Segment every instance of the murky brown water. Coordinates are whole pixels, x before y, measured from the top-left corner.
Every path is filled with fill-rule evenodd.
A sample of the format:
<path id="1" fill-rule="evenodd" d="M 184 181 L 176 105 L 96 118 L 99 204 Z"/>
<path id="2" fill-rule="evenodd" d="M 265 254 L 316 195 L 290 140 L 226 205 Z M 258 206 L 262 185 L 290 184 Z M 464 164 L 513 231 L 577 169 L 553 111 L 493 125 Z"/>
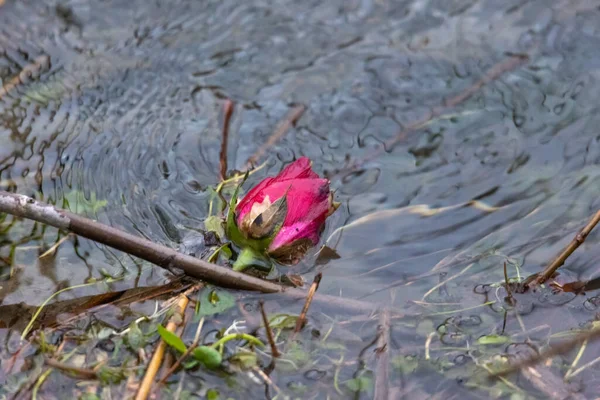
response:
<path id="1" fill-rule="evenodd" d="M 502 295 L 493 287 L 484 294 L 474 292 L 475 285 L 499 283 L 503 278 L 502 263 L 508 261 L 510 277 L 525 276 L 540 270 L 600 206 L 600 82 L 600 10 L 596 1 L 453 0 L 379 1 L 175 1 L 168 4 L 133 1 L 43 3 L 7 0 L 0 10 L 0 188 L 59 203 L 89 200 L 78 210 L 109 224 L 176 248 L 191 229 L 199 229 L 208 212 L 209 187 L 219 183 L 222 107 L 226 98 L 235 102 L 228 153 L 229 169 L 243 170 L 247 160 L 267 139 L 279 121 L 298 103 L 308 108 L 300 120 L 262 159 L 267 165 L 249 179 L 248 187 L 302 154 L 312 158 L 315 170 L 330 177 L 343 207 L 330 219 L 322 240 L 341 256 L 319 266 L 312 257 L 298 267 L 309 281 L 317 269 L 325 274 L 319 292 L 391 305 L 400 312 L 439 316 L 401 321 L 393 325 L 391 352 L 423 357 L 425 338 L 439 326 L 459 331 L 450 342 L 442 333 L 432 340 L 433 349 L 449 345 L 467 348 L 481 336 L 499 332 L 503 325 Z M 165 283 L 169 274 L 85 240 L 62 245 L 53 263 L 39 262 L 37 246 L 55 242 L 56 231 L 26 222 L 10 225 L 8 216 L 0 224 L 0 304 L 38 305 L 59 288 L 84 283 L 88 278 L 125 273 L 125 278 L 109 287 L 114 290 Z M 545 292 L 521 300 L 521 319 L 509 316 L 505 329 L 515 341 L 537 340 L 584 325 L 595 318 L 594 294 L 553 296 Z M 489 396 L 485 389 L 464 385 L 459 377 L 474 372 L 454 361 L 457 376 L 426 370 L 404 376 L 395 369 L 397 393 Z M 526 55 L 528 60 L 489 80 L 469 98 L 404 136 L 395 146 L 373 153 L 446 100 L 465 91 L 513 54 Z M 596 231 L 569 260 L 564 273 L 577 280 L 600 276 L 600 235 Z M 367 320 L 346 344 L 356 354 L 376 336 L 376 320 Z M 75 298 L 108 289 L 91 286 L 67 292 L 61 299 Z M 595 368 L 585 375 L 584 393 L 594 393 L 598 387 Z M 326 331 L 329 321 L 315 305 L 313 324 Z M 433 358 L 459 355 L 472 364 L 469 351 L 433 352 Z M 19 333 L 0 328 L 0 336 L 9 348 Z M 579 362 L 579 366 L 596 358 L 593 345 Z M 529 382 L 521 387 L 535 396 L 544 393 Z M 291 375 L 281 374 L 279 383 L 283 388 Z M 433 378 L 440 382 L 435 388 L 424 384 Z M 309 385 L 304 369 L 297 379 Z M 11 352 L 0 347 L 0 359 Z M 475 307 L 458 315 L 451 311 Z"/>

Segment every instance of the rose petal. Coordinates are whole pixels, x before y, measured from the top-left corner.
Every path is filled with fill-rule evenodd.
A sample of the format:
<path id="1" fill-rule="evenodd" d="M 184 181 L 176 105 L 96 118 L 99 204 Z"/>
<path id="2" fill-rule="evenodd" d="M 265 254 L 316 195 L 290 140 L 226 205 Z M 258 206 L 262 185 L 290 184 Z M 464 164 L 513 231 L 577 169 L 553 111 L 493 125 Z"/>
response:
<path id="1" fill-rule="evenodd" d="M 311 162 L 309 158 L 305 157 L 301 157 L 289 165 L 285 168 L 274 178 L 276 182 L 280 182 L 292 179 L 319 179 L 319 177 L 311 168 Z"/>

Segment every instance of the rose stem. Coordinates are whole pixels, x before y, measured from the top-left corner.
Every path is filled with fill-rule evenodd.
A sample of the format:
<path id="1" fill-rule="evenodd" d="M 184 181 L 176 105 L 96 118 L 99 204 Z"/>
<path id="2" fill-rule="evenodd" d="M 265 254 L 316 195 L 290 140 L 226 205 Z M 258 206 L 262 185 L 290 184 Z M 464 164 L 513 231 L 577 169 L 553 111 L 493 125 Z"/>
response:
<path id="1" fill-rule="evenodd" d="M 294 333 L 291 339 L 293 341 L 297 333 L 301 330 L 304 325 L 306 318 L 307 313 L 322 278 L 322 274 L 320 271 L 315 277 L 311 286 L 308 292 L 306 300 L 300 315 L 296 322 Z"/>
<path id="2" fill-rule="evenodd" d="M 374 400 L 387 400 L 389 397 L 389 351 L 390 323 L 390 315 L 388 309 L 381 309 L 379 316 L 379 321 L 377 347 L 376 351 L 377 361 L 375 381 L 375 385 Z"/>
<path id="3" fill-rule="evenodd" d="M 448 99 L 444 100 L 442 104 L 432 109 L 419 120 L 410 124 L 399 132 L 392 138 L 388 140 L 376 150 L 362 158 L 357 160 L 341 170 L 337 173 L 350 172 L 359 168 L 366 162 L 370 161 L 385 152 L 390 152 L 395 145 L 406 138 L 411 133 L 420 128 L 433 119 L 436 118 L 462 103 L 479 91 L 485 85 L 497 79 L 506 72 L 513 70 L 528 60 L 529 56 L 522 54 L 512 54 L 506 59 L 490 68 L 483 77 L 459 94 Z"/>
<path id="4" fill-rule="evenodd" d="M 247 160 L 246 169 L 251 169 L 265 153 L 270 148 L 279 141 L 292 126 L 298 121 L 305 111 L 305 105 L 298 105 L 291 109 L 291 110 L 277 126 L 267 141 Z"/>
<path id="5" fill-rule="evenodd" d="M 281 355 L 277 348 L 273 335 L 273 333 L 268 320 L 266 313 L 264 309 L 264 301 L 260 299 L 259 305 L 263 322 L 266 332 L 267 338 L 271 348 L 271 354 L 273 358 L 272 363 L 274 362 L 274 358 L 276 358 Z"/>
<path id="6" fill-rule="evenodd" d="M 223 109 L 224 119 L 223 117 L 222 136 L 221 140 L 220 161 L 220 177 L 221 181 L 225 180 L 227 176 L 227 172 L 228 166 L 227 157 L 228 141 L 230 122 L 234 107 L 233 101 L 227 99 L 224 104 Z"/>
<path id="7" fill-rule="evenodd" d="M 555 273 L 557 269 L 561 267 L 569 256 L 584 242 L 589 234 L 600 221 L 600 210 L 598 210 L 585 227 L 581 231 L 577 233 L 573 239 L 550 264 L 539 274 L 530 276 L 531 282 L 526 282 L 525 285 L 531 288 L 544 283 Z"/>

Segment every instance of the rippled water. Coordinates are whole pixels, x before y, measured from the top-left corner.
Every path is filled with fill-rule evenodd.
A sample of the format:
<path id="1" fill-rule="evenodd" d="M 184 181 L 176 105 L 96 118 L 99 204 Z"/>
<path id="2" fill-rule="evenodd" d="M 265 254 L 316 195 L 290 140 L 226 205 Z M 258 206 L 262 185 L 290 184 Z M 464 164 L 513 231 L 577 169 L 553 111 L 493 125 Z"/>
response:
<path id="1" fill-rule="evenodd" d="M 0 188 L 59 203 L 78 192 L 107 202 L 94 218 L 176 248 L 191 229 L 199 229 L 208 212 L 209 188 L 219 183 L 222 110 L 226 98 L 235 102 L 228 147 L 229 171 L 242 169 L 284 116 L 297 104 L 307 109 L 295 126 L 260 160 L 268 163 L 248 181 L 248 187 L 302 154 L 311 157 L 316 171 L 329 177 L 343 207 L 330 219 L 322 240 L 341 257 L 316 265 L 314 256 L 298 267 L 309 281 L 317 269 L 325 274 L 319 292 L 389 304 L 400 312 L 431 314 L 430 302 L 456 303 L 458 308 L 480 307 L 460 315 L 483 318 L 461 335 L 466 343 L 500 328 L 503 316 L 499 306 L 480 306 L 499 294 L 474 292 L 475 285 L 501 282 L 503 261 L 508 261 L 511 276 L 525 276 L 540 270 L 600 206 L 600 111 L 600 10 L 596 1 L 494 0 L 316 1 L 173 1 L 168 4 L 133 1 L 45 3 L 7 0 L 0 8 Z M 26 247 L 40 244 L 41 227 L 22 223 L 0 234 L 0 268 L 18 242 L 13 269 L 3 266 L 0 303 L 37 305 L 61 287 L 79 284 L 103 271 L 116 275 L 125 268 L 129 277 L 112 288 L 163 283 L 169 275 L 84 240 L 61 248 L 55 264 L 45 265 Z M 544 335 L 575 328 L 595 318 L 596 309 L 584 306 L 593 293 L 573 299 L 545 294 L 531 297 L 522 321 L 509 317 L 506 330 L 521 331 L 544 325 Z M 600 236 L 594 232 L 568 262 L 564 273 L 576 280 L 599 276 Z M 393 352 L 424 345 L 405 324 L 394 328 Z M 466 100 L 440 109 L 445 100 L 461 94 L 483 78 L 485 84 Z M 506 64 L 515 54 L 524 59 L 489 79 L 484 78 L 494 66 Z M 459 394 L 464 387 L 451 379 L 434 391 Z M 366 343 L 375 337 L 376 322 L 371 321 L 358 333 Z M 437 107 L 439 115 L 414 130 L 414 126 Z M 590 372 L 588 391 L 596 388 L 595 372 Z M 46 243 L 52 245 L 57 233 L 45 231 Z M 424 391 L 408 383 L 402 393 Z M 435 325 L 455 324 L 439 317 Z M 70 296 L 93 293 L 90 288 Z M 388 146 L 409 126 L 394 146 Z M 591 352 L 581 364 L 595 359 Z"/>

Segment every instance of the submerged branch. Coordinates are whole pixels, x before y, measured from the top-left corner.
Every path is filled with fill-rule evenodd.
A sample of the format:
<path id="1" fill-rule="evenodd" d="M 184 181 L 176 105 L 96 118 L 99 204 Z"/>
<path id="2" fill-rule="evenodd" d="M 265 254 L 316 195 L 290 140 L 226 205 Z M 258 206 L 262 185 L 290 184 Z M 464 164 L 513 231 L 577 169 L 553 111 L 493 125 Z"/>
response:
<path id="1" fill-rule="evenodd" d="M 600 210 L 598 210 L 588 223 L 561 252 L 541 273 L 533 276 L 531 282 L 526 285 L 532 287 L 542 284 L 552 277 L 558 268 L 562 266 L 566 260 L 586 239 L 589 234 L 600 221 Z"/>

